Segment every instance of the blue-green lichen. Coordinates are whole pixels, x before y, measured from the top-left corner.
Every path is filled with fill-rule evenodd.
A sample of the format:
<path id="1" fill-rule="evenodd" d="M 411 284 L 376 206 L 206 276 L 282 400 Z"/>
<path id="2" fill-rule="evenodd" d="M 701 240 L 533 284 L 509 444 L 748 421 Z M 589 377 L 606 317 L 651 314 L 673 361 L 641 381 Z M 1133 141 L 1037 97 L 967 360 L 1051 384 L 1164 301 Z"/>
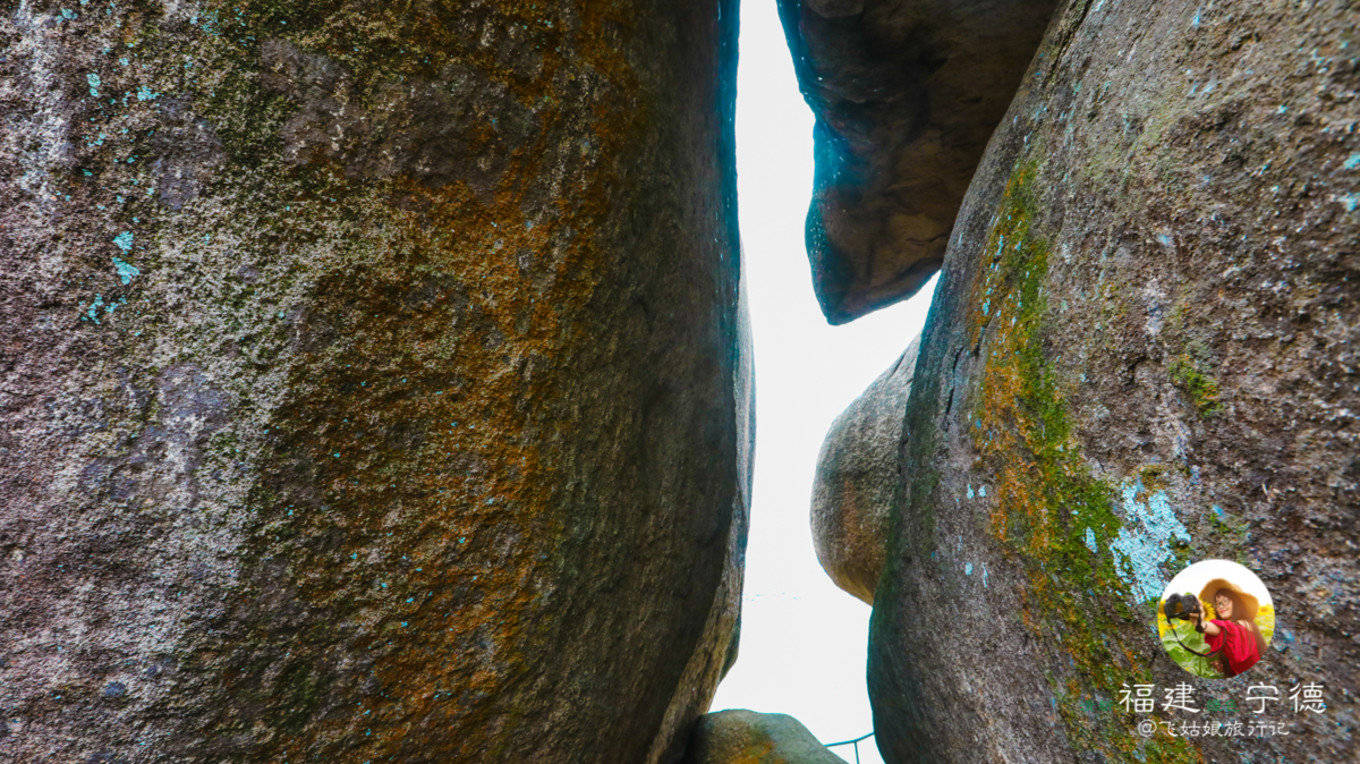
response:
<path id="1" fill-rule="evenodd" d="M 1159 598 L 1167 582 L 1162 570 L 1174 555 L 1171 545 L 1175 540 L 1189 544 L 1191 537 L 1172 509 L 1167 492 L 1163 490 L 1147 493 L 1140 480 L 1121 487 L 1121 505 L 1126 525 L 1120 528 L 1110 547 L 1116 552 L 1115 563 L 1123 578 L 1128 582 L 1136 600 L 1142 602 Z"/>
<path id="2" fill-rule="evenodd" d="M 137 267 L 115 256 L 112 261 L 118 276 L 123 284 L 129 284 L 132 279 L 141 273 Z"/>

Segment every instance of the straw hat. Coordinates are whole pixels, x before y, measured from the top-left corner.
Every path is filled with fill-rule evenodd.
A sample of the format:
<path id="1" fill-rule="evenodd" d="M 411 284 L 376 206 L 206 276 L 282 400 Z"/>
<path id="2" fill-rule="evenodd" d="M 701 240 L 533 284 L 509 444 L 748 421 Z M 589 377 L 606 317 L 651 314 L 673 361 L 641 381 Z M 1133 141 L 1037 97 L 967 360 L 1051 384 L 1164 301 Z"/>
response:
<path id="1" fill-rule="evenodd" d="M 1254 623 L 1259 609 L 1259 600 L 1254 596 L 1247 593 L 1226 579 L 1218 578 L 1209 581 L 1202 589 L 1199 598 L 1203 602 L 1213 606 L 1213 596 L 1223 589 L 1227 591 L 1234 604 L 1233 611 L 1233 620 L 1246 619 Z M 1215 616 L 1219 616 L 1215 609 Z"/>
<path id="2" fill-rule="evenodd" d="M 1218 578 L 1209 581 L 1202 589 L 1199 597 L 1201 601 L 1213 607 L 1213 595 L 1225 590 L 1233 601 L 1233 621 L 1246 619 L 1252 623 L 1259 654 L 1264 655 L 1268 645 L 1256 621 L 1259 608 L 1259 600 L 1254 596 L 1247 593 L 1226 579 Z M 1215 611 L 1215 616 L 1220 615 Z"/>

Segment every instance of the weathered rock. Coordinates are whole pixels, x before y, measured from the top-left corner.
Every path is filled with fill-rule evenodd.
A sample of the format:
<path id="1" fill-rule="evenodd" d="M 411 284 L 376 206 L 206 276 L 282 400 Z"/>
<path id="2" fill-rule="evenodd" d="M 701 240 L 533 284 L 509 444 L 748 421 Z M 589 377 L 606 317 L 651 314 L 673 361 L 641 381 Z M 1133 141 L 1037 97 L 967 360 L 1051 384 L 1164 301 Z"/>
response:
<path id="1" fill-rule="evenodd" d="M 700 717 L 691 734 L 686 756 L 687 764 L 814 764 L 818 763 L 841 764 L 842 760 L 824 747 L 810 731 L 793 717 L 783 714 L 759 713 L 743 709 L 729 709 Z"/>
<path id="2" fill-rule="evenodd" d="M 1353 2 L 1203 4 L 1177 0 L 1070 3 L 1055 22 L 980 166 L 956 224 L 912 385 L 904 435 L 901 492 L 871 626 L 869 677 L 878 740 L 887 760 L 1350 760 L 1355 756 L 1360 675 L 1360 459 L 1360 214 L 1360 64 L 1354 35 L 1360 16 Z M 1185 562 L 1207 558 L 1236 559 L 1261 575 L 1279 608 L 1274 650 L 1240 680 L 1194 681 L 1167 657 L 1156 640 L 1152 599 Z M 1196 718 L 1251 723 L 1247 684 L 1275 685 L 1282 695 L 1266 716 L 1291 725 L 1289 735 L 1184 737 L 1138 734 L 1139 721 L 1186 719 L 1191 714 L 1128 714 L 1118 704 L 1122 684 L 1154 683 L 1158 694 L 1188 680 L 1198 709 L 1229 703 Z M 1293 712 L 1287 694 L 1304 682 L 1318 682 L 1327 706 L 1324 713 Z"/>
<path id="3" fill-rule="evenodd" d="M 747 427 L 732 166 L 734 2 L 369 2 L 10 3 L 0 19 L 0 309 L 5 331 L 0 398 L 0 760 L 641 760 L 676 756 L 731 653 L 745 525 Z"/>
<path id="4" fill-rule="evenodd" d="M 987 140 L 1006 108 L 1044 30 L 1055 0 L 781 0 L 777 1 L 801 88 L 816 117 L 814 190 L 806 225 L 806 240 L 817 297 L 828 320 L 835 325 L 914 294 L 940 267 L 955 216 Z"/>
<path id="5" fill-rule="evenodd" d="M 890 513 L 899 484 L 898 473 L 902 426 L 919 347 L 919 339 L 911 343 L 892 368 L 885 372 L 833 422 L 820 451 L 813 490 L 811 521 L 815 550 L 823 568 L 840 588 L 871 605 L 883 565 Z"/>

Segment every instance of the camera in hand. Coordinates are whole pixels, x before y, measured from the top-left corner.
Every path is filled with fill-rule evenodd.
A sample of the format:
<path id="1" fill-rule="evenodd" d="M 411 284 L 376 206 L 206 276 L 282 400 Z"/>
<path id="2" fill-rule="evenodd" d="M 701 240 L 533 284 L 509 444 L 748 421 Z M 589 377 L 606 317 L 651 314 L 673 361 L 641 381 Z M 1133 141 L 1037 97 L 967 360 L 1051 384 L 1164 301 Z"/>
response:
<path id="1" fill-rule="evenodd" d="M 1200 611 L 1200 603 L 1196 596 L 1190 593 L 1171 595 L 1163 604 L 1164 614 L 1168 620 L 1178 619 L 1185 620 L 1191 620 L 1195 614 Z"/>

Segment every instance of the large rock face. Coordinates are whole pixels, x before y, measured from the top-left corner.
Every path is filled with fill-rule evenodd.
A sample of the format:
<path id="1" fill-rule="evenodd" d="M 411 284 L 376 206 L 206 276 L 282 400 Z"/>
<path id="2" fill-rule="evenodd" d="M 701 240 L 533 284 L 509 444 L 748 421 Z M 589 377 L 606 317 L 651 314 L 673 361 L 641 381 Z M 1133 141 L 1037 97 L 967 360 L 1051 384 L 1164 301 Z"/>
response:
<path id="1" fill-rule="evenodd" d="M 816 160 L 813 196 L 806 222 L 806 240 L 817 298 L 829 322 L 841 323 L 915 293 L 939 268 L 954 218 L 987 140 L 1005 110 L 1043 32 L 1056 0 L 777 0 L 802 91 L 816 116 L 814 135 Z"/>
<path id="2" fill-rule="evenodd" d="M 0 760 L 541 760 L 582 756 L 622 762 L 674 756 L 689 722 L 703 711 L 731 650 L 744 539 L 747 420 L 739 312 L 731 132 L 736 4 L 724 1 L 529 2 L 91 3 L 8 3 L 0 27 L 0 246 L 4 261 L 0 466 Z"/>
<path id="3" fill-rule="evenodd" d="M 819 562 L 838 587 L 871 605 L 884 562 L 890 515 L 898 485 L 898 466 L 903 422 L 920 341 L 913 341 L 893 366 L 883 374 L 833 422 L 820 451 L 813 489 L 811 516 L 812 535 Z"/>
<path id="4" fill-rule="evenodd" d="M 888 760 L 1350 760 L 1358 747 L 1355 688 L 1360 687 L 1360 484 L 1360 250 L 1360 62 L 1355 35 L 1360 13 L 1351 2 L 1281 3 L 1131 0 L 1069 3 L 1058 16 L 984 158 L 957 221 L 912 385 L 903 442 L 903 483 L 871 625 L 869 677 L 878 740 Z M 1274 647 L 1251 672 L 1229 681 L 1194 680 L 1163 653 L 1156 637 L 1151 600 L 1185 562 L 1208 558 L 1236 559 L 1256 571 L 1272 592 L 1279 617 Z M 1261 718 L 1289 724 L 1287 735 L 1192 738 L 1137 734 L 1138 722 L 1191 719 L 1248 722 Z M 1131 714 L 1117 704 L 1122 683 L 1158 685 L 1155 713 Z M 1287 695 L 1304 681 L 1321 685 L 1326 712 L 1293 711 Z M 1184 681 L 1194 692 L 1200 715 L 1163 711 L 1162 692 Z M 1245 697 L 1249 683 L 1275 685 L 1282 698 L 1259 717 Z"/>

